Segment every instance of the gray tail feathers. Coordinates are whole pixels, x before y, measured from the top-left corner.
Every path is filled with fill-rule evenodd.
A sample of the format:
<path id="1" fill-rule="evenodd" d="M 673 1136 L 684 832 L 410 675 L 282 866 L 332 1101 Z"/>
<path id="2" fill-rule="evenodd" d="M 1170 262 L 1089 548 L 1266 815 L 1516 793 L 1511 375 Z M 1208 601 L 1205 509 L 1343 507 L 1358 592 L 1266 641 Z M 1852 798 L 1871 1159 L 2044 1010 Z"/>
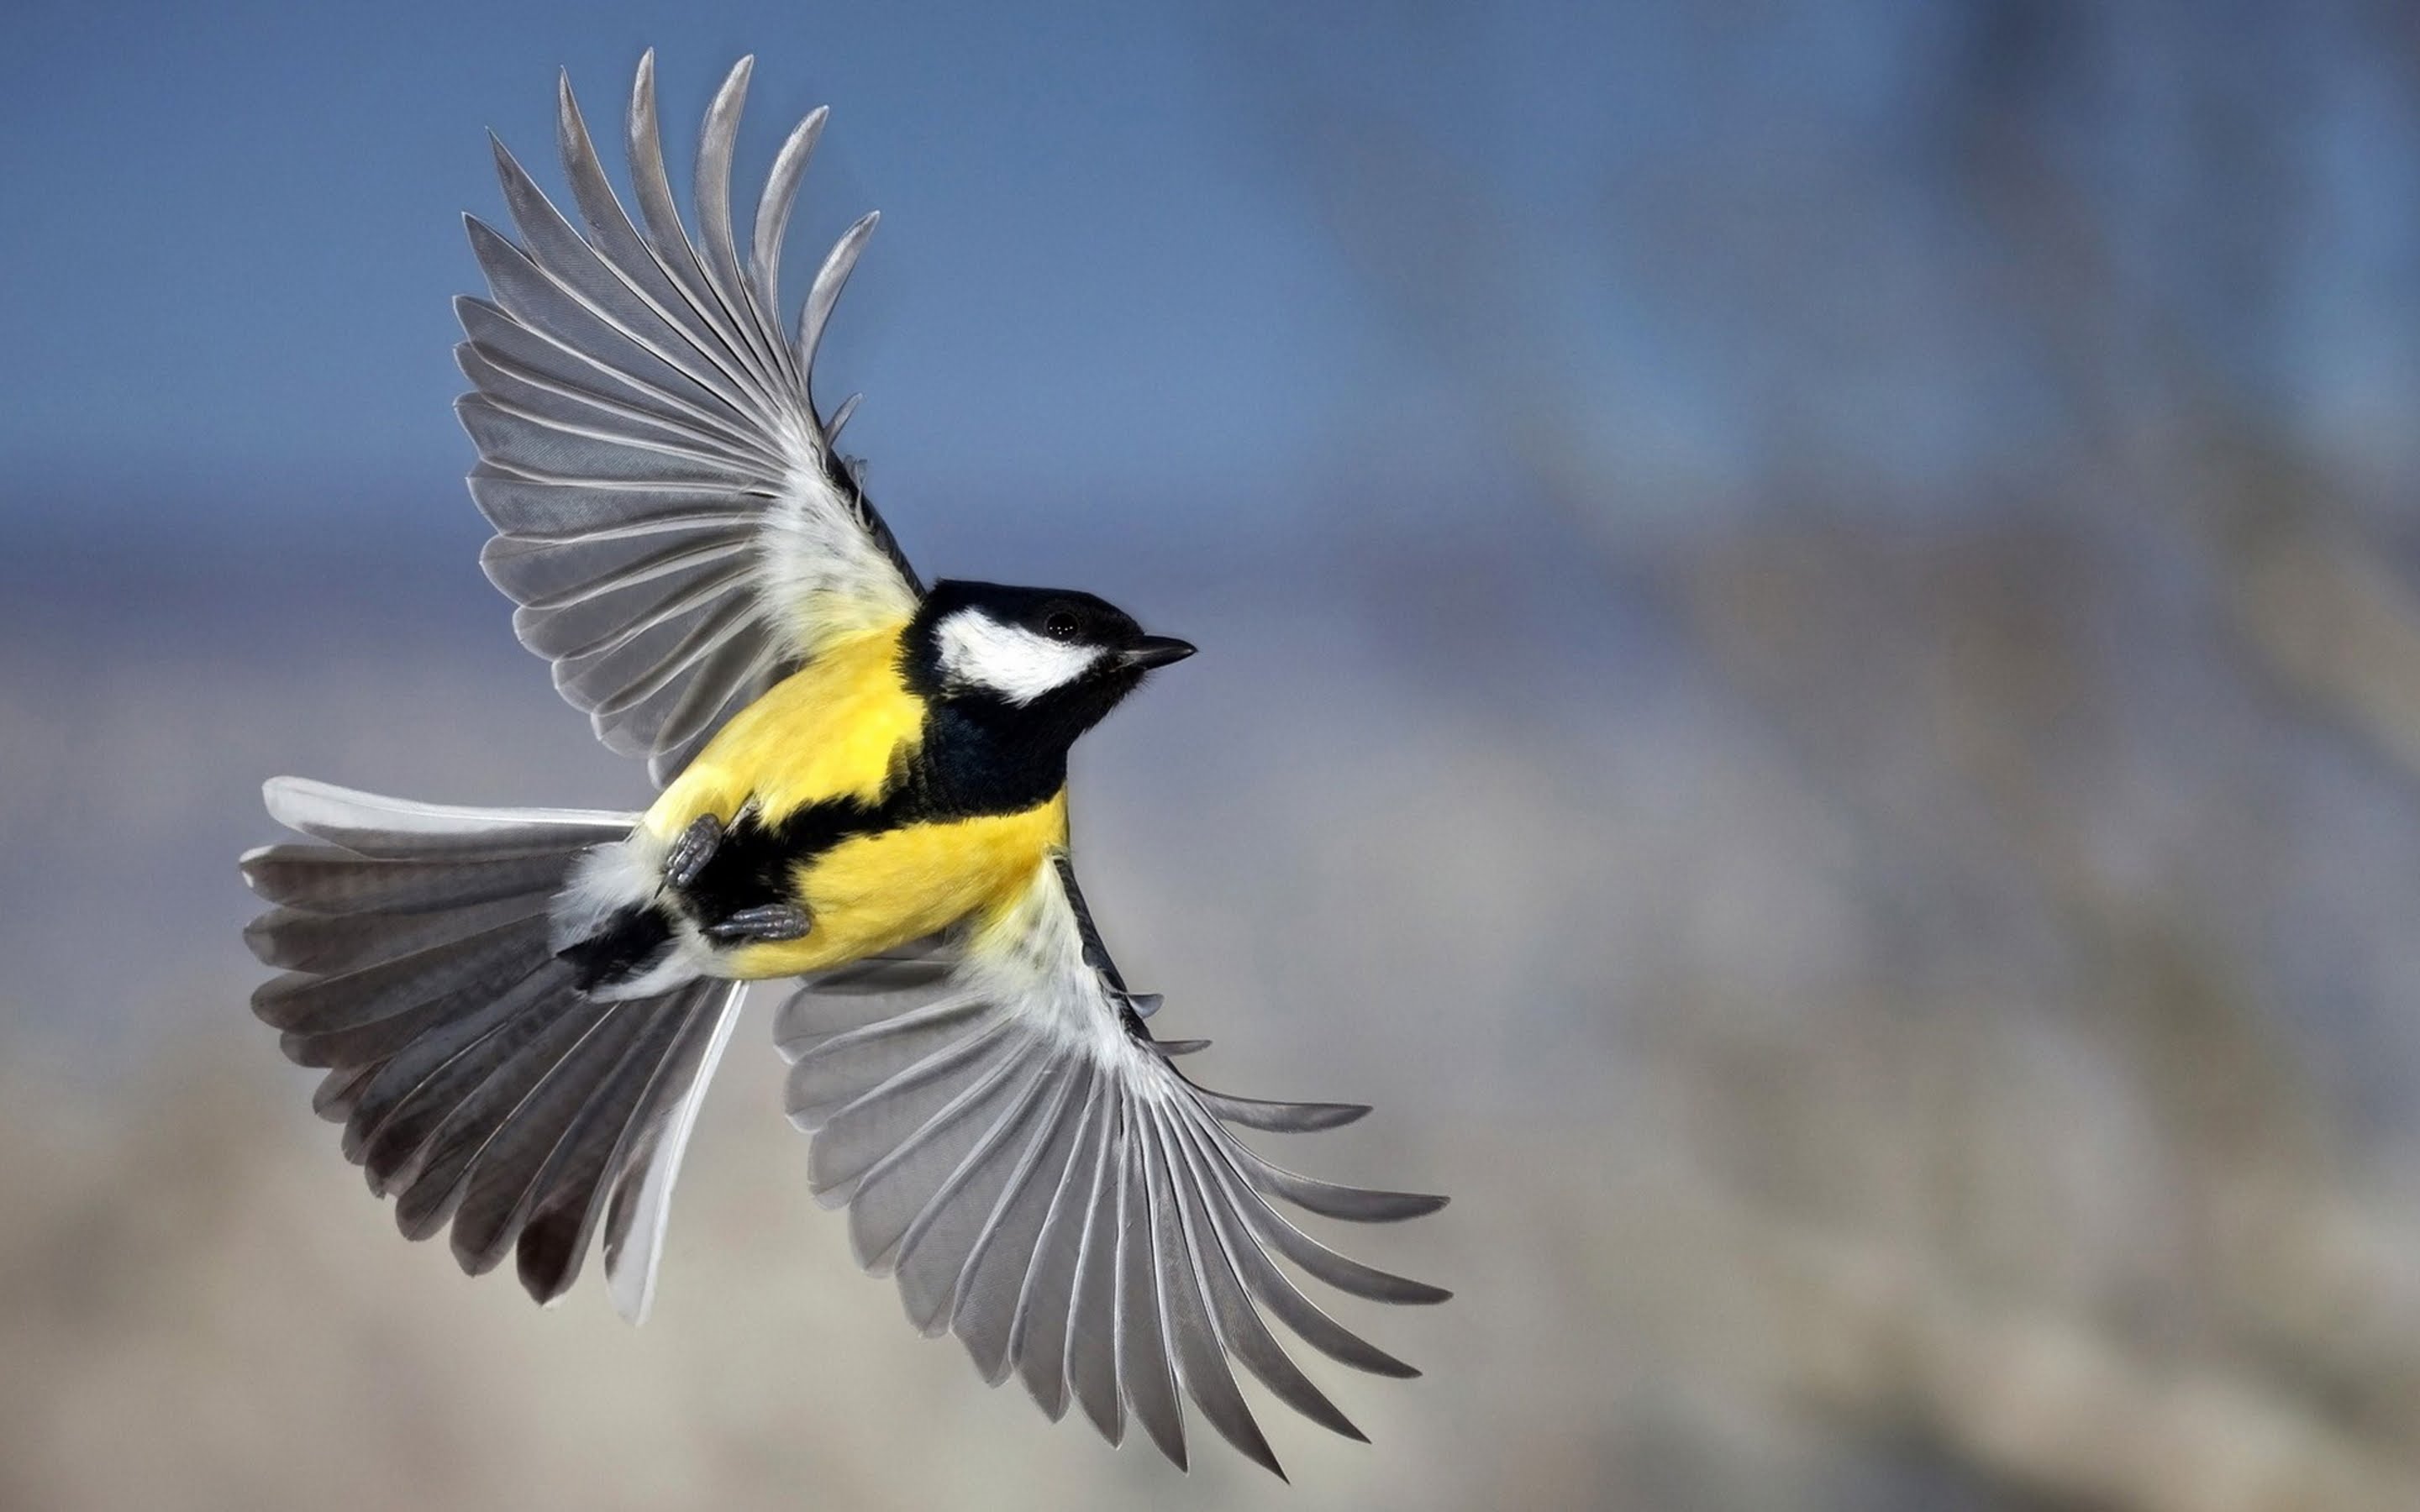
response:
<path id="1" fill-rule="evenodd" d="M 466 1273 L 483 1273 L 514 1249 L 523 1287 L 547 1303 L 572 1285 L 601 1215 L 608 1286 L 617 1309 L 636 1322 L 650 1304 L 672 1186 L 697 1108 L 739 1007 L 742 984 L 706 978 L 654 996 L 607 1001 L 588 997 L 549 942 L 549 907 L 585 851 L 628 836 L 636 816 L 595 811 L 442 808 L 281 777 L 264 788 L 271 815 L 319 842 L 264 846 L 240 858 L 246 884 L 272 907 L 246 928 L 246 940 L 262 964 L 284 969 L 252 999 L 293 1061 L 327 1071 L 313 1102 L 321 1116 L 344 1125 L 343 1152 L 365 1169 L 373 1193 L 395 1197 L 397 1227 L 416 1241 L 452 1223 L 451 1250 Z"/>

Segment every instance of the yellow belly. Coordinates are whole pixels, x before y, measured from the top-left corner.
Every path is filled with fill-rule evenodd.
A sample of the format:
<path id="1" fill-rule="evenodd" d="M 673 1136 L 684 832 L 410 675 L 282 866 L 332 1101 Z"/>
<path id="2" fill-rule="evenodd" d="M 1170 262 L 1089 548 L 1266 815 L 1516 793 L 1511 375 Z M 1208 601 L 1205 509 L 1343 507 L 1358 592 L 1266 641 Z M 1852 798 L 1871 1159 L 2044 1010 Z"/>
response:
<path id="1" fill-rule="evenodd" d="M 1067 842 L 1064 791 L 1041 807 L 1019 814 L 917 825 L 883 833 L 852 838 L 798 869 L 795 893 L 813 918 L 812 931 L 799 940 L 746 947 L 730 954 L 732 974 L 752 980 L 823 971 L 932 933 L 977 910 L 1002 903 L 1028 885 L 1046 853 Z"/>

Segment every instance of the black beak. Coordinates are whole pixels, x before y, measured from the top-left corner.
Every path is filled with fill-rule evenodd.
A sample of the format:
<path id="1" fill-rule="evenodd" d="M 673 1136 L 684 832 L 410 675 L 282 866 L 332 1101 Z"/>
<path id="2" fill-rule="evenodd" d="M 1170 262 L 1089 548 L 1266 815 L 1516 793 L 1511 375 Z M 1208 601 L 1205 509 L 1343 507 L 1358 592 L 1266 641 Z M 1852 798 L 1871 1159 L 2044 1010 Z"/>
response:
<path id="1" fill-rule="evenodd" d="M 1189 642 L 1168 637 L 1147 636 L 1140 639 L 1123 652 L 1121 657 L 1123 664 L 1128 668 L 1145 670 L 1168 665 L 1184 659 L 1193 655 L 1197 648 Z"/>

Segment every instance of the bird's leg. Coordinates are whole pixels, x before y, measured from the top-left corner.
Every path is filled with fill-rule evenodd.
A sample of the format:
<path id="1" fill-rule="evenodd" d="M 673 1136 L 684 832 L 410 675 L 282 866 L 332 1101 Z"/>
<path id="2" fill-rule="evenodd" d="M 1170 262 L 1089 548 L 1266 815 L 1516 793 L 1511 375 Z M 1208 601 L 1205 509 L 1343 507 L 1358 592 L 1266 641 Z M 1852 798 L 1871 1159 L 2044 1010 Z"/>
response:
<path id="1" fill-rule="evenodd" d="M 728 944 L 782 942 L 804 937 L 812 929 L 812 916 L 796 904 L 782 903 L 744 907 L 702 927 L 704 934 L 720 943 Z"/>
<path id="2" fill-rule="evenodd" d="M 812 918 L 803 908 L 786 902 L 743 907 L 699 925 L 702 933 L 720 944 L 771 943 L 801 938 L 812 930 Z M 707 811 L 695 817 L 669 847 L 661 871 L 664 886 L 675 893 L 686 893 L 698 882 L 720 850 L 726 833 L 719 816 Z"/>
<path id="3" fill-rule="evenodd" d="M 723 827 L 718 815 L 708 812 L 698 815 L 675 841 L 666 856 L 663 866 L 663 883 L 675 890 L 685 890 L 694 882 L 719 848 L 722 839 Z"/>

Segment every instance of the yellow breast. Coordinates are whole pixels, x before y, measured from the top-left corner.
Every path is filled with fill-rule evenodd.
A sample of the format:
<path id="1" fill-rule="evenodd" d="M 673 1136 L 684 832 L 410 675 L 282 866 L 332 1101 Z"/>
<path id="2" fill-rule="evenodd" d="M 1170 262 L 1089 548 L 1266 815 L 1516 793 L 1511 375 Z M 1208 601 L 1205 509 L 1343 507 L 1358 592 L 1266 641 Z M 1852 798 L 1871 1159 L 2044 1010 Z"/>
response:
<path id="1" fill-rule="evenodd" d="M 810 803 L 847 796 L 876 800 L 898 762 L 912 753 L 922 735 L 924 707 L 904 686 L 897 667 L 901 624 L 836 643 L 734 716 L 648 810 L 643 825 L 660 841 L 678 835 L 698 815 L 710 812 L 727 822 L 748 802 L 770 822 Z"/>

